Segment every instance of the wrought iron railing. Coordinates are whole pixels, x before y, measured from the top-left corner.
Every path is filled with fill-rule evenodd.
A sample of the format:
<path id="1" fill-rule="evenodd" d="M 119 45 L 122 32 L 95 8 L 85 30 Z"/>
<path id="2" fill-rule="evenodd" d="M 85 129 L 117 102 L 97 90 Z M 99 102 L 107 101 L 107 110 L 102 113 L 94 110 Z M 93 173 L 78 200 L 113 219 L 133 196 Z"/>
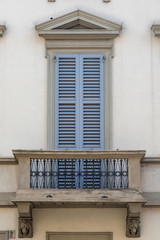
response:
<path id="1" fill-rule="evenodd" d="M 60 159 L 46 159 L 32 158 L 30 161 L 30 188 L 47 189 L 53 188 L 58 189 L 128 189 L 128 159 L 120 158 L 122 159 Z"/>

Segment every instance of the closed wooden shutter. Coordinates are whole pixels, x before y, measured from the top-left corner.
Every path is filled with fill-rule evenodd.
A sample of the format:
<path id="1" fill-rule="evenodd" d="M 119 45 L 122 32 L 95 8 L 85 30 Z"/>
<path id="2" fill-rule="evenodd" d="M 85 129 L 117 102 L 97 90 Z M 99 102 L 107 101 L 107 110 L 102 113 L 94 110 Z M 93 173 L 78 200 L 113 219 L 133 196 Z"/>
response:
<path id="1" fill-rule="evenodd" d="M 56 55 L 55 80 L 55 149 L 80 149 L 78 150 L 86 149 L 90 150 L 94 149 L 99 150 L 104 148 L 104 97 L 103 90 L 104 92 L 103 80 L 104 76 L 103 75 L 104 70 L 103 67 L 103 55 L 86 55 L 82 54 L 76 55 L 77 54 L 70 55 L 65 54 L 65 55 Z"/>
<path id="2" fill-rule="evenodd" d="M 80 55 L 80 79 L 81 83 L 80 92 L 81 115 L 80 123 L 81 127 L 82 140 L 81 138 L 82 149 L 99 149 L 99 150 L 104 148 L 104 115 L 103 117 L 104 112 L 103 105 L 104 100 L 103 89 L 104 91 L 103 82 L 103 55 Z"/>
<path id="3" fill-rule="evenodd" d="M 55 74 L 55 149 L 75 149 L 79 146 L 77 146 L 76 138 L 78 110 L 77 107 L 77 84 L 79 76 L 78 71 L 78 55 L 56 55 Z"/>

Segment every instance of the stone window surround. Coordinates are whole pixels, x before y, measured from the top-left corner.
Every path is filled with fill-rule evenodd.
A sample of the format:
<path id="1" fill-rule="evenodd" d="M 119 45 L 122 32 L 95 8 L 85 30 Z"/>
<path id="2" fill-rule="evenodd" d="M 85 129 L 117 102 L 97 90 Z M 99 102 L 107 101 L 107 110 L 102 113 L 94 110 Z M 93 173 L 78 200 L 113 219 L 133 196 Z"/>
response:
<path id="1" fill-rule="evenodd" d="M 114 23 L 90 14 L 82 11 L 78 10 L 71 13 L 65 15 L 56 19 L 54 19 L 36 26 L 36 30 L 38 31 L 39 35 L 45 38 L 46 51 L 46 55 L 48 63 L 48 109 L 47 140 L 47 146 L 48 150 L 54 150 L 54 93 L 53 93 L 55 78 L 54 74 L 55 70 L 55 54 L 103 54 L 105 59 L 104 62 L 104 82 L 105 88 L 104 87 L 105 94 L 104 105 L 105 119 L 105 150 L 111 149 L 112 135 L 111 131 L 112 127 L 111 125 L 112 121 L 111 117 L 112 115 L 112 111 L 111 94 L 112 90 L 111 75 L 111 64 L 113 53 L 114 38 L 119 35 L 121 29 L 121 25 Z M 77 20 L 85 24 L 85 29 L 71 29 L 71 23 Z"/>

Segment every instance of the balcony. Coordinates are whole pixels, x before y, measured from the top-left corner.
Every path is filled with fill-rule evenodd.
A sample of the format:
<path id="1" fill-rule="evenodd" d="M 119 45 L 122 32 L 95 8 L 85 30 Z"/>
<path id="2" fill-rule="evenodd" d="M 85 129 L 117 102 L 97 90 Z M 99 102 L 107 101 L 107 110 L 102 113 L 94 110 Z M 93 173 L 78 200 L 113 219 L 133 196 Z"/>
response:
<path id="1" fill-rule="evenodd" d="M 128 159 L 36 159 L 30 159 L 30 188 L 37 189 L 97 189 L 128 189 Z"/>
<path id="2" fill-rule="evenodd" d="M 140 186 L 140 163 L 144 156 L 146 151 L 32 151 L 16 150 L 12 152 L 19 163 L 18 189 L 16 195 L 12 200 L 16 204 L 27 202 L 31 203 L 35 207 L 82 207 L 88 206 L 95 207 L 101 207 L 116 206 L 125 207 L 129 203 L 138 203 L 143 204 L 146 200 L 142 194 Z"/>

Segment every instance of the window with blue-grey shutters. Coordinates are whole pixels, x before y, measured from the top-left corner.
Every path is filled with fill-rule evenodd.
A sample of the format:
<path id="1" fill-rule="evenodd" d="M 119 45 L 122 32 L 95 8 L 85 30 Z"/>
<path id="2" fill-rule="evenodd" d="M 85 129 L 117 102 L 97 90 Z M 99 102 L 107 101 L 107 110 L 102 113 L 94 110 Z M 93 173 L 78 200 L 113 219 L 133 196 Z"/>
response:
<path id="1" fill-rule="evenodd" d="M 55 56 L 55 149 L 92 150 L 94 149 L 99 150 L 104 148 L 104 85 L 104 59 L 103 55 L 96 55 L 88 54 L 90 55 L 80 54 L 68 54 L 62 55 L 60 54 Z"/>

